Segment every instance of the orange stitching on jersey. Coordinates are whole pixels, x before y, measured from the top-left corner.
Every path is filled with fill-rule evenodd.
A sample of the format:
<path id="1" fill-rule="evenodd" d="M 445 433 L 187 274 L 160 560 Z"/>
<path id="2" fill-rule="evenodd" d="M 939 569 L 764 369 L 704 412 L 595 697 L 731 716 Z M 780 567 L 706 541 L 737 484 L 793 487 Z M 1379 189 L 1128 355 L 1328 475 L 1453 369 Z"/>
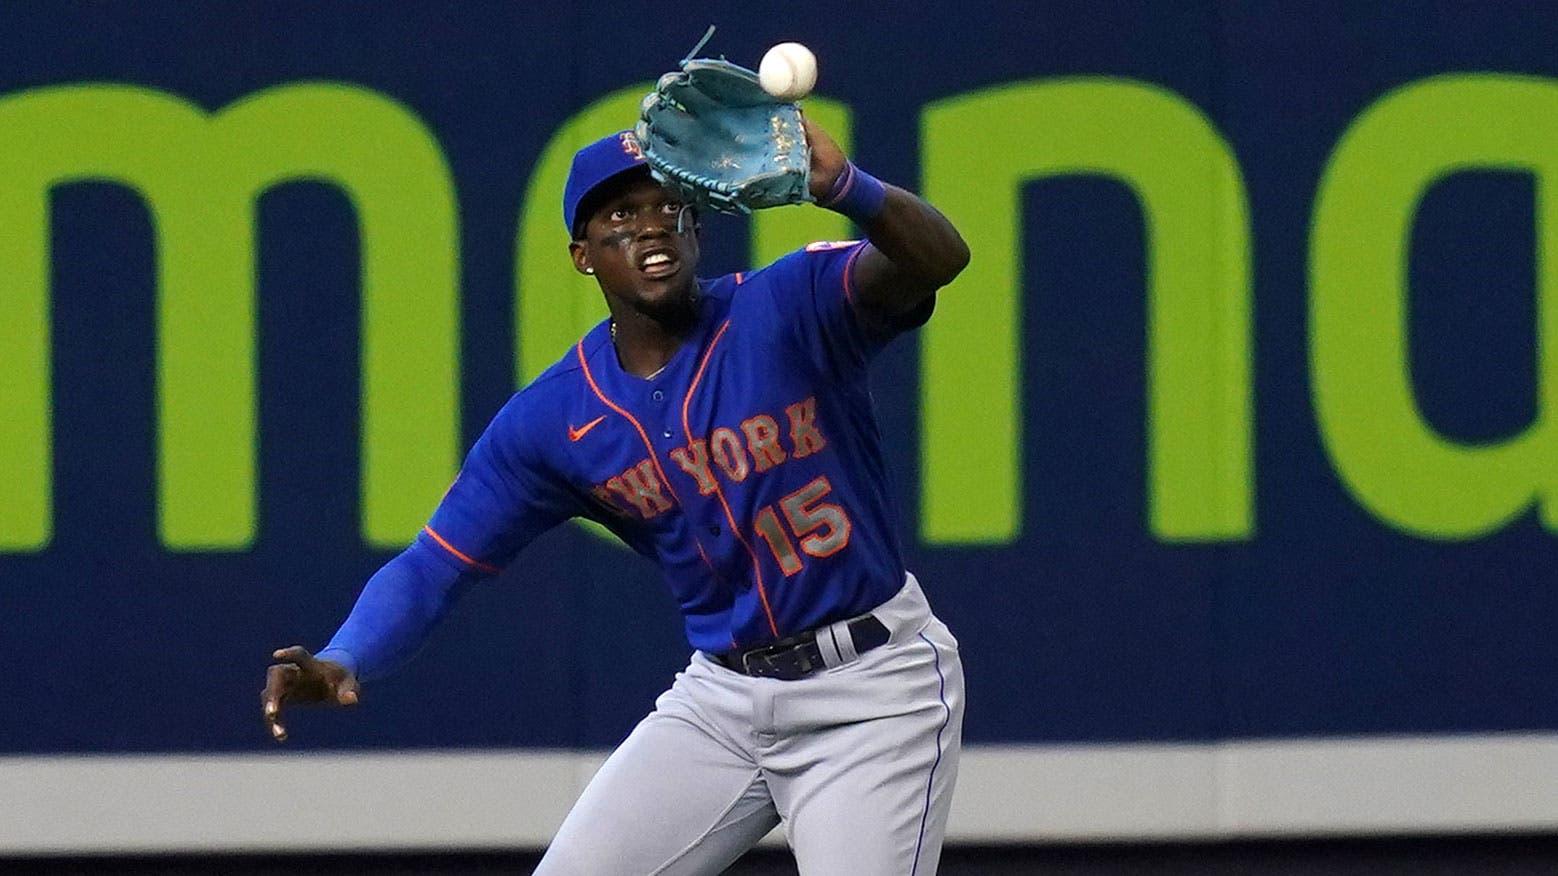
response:
<path id="1" fill-rule="evenodd" d="M 767 622 L 775 639 L 780 637 L 767 596 L 758 555 L 748 542 L 736 522 L 732 511 L 715 476 L 715 492 L 732 531 L 752 559 L 757 589 Z M 692 440 L 689 415 L 690 401 L 700 382 L 716 346 L 730 325 L 728 318 L 712 339 L 685 397 L 682 415 L 684 428 L 688 441 Z"/>
<path id="2" fill-rule="evenodd" d="M 671 493 L 677 504 L 681 504 L 679 496 L 660 465 L 657 455 L 641 424 L 628 412 L 616 404 L 603 393 L 594 380 L 582 348 L 583 338 L 576 344 L 576 352 L 586 379 L 593 392 L 609 407 L 629 421 L 635 428 L 649 454 L 649 458 L 662 482 Z"/>
<path id="3" fill-rule="evenodd" d="M 591 389 L 605 404 L 633 424 L 649 453 L 649 459 L 662 481 L 670 492 L 678 505 L 682 504 L 674 486 L 666 475 L 651 444 L 643 427 L 632 415 L 609 399 L 601 390 L 594 380 L 582 348 L 583 338 L 576 345 L 577 356 L 582 366 L 582 370 Z M 697 537 L 693 536 L 696 547 L 713 574 L 719 579 L 718 573 L 714 568 Z"/>
<path id="4" fill-rule="evenodd" d="M 724 583 L 724 579 L 722 577 L 714 567 L 706 552 L 699 541 L 695 538 L 695 545 L 701 558 L 717 581 Z"/>
<path id="5" fill-rule="evenodd" d="M 495 574 L 501 572 L 499 568 L 476 560 L 455 548 L 429 525 L 425 525 L 423 529 L 441 546 L 460 560 L 479 570 Z"/>

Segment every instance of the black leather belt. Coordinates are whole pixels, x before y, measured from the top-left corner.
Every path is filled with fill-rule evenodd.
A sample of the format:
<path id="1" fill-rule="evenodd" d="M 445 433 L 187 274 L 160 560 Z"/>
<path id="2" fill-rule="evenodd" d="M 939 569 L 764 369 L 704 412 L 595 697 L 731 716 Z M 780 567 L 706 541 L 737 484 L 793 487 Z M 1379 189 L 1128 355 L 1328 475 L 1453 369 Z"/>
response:
<path id="1" fill-rule="evenodd" d="M 810 631 L 751 649 L 709 655 L 714 661 L 729 669 L 749 676 L 793 680 L 799 679 L 826 668 L 817 639 L 817 635 L 833 635 L 829 628 L 825 627 L 818 631 Z M 862 654 L 886 643 L 890 637 L 888 629 L 874 615 L 866 615 L 848 622 L 847 629 L 857 654 Z"/>

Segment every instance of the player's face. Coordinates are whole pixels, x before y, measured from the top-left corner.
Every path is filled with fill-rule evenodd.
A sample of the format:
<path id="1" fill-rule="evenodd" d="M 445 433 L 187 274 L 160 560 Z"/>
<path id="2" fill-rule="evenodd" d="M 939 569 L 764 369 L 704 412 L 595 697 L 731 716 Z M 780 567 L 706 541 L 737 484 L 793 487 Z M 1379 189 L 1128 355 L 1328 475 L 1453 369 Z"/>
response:
<path id="1" fill-rule="evenodd" d="M 576 268 L 584 273 L 591 269 L 605 294 L 651 316 L 680 309 L 694 288 L 694 273 L 699 254 L 696 231 L 690 212 L 683 230 L 678 232 L 678 218 L 685 206 L 674 193 L 647 176 L 636 179 L 607 197 L 586 222 L 584 239 L 570 245 Z"/>

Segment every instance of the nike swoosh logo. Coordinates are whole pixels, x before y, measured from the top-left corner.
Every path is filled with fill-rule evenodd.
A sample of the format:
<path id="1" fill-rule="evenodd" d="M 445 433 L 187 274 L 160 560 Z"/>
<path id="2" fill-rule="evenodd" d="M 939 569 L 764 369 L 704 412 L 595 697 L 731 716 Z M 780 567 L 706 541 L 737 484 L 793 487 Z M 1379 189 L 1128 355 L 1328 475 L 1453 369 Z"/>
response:
<path id="1" fill-rule="evenodd" d="M 571 441 L 576 442 L 582 439 L 586 434 L 597 426 L 606 419 L 606 415 L 602 415 L 580 427 L 576 428 L 570 425 L 568 429 L 568 435 Z"/>

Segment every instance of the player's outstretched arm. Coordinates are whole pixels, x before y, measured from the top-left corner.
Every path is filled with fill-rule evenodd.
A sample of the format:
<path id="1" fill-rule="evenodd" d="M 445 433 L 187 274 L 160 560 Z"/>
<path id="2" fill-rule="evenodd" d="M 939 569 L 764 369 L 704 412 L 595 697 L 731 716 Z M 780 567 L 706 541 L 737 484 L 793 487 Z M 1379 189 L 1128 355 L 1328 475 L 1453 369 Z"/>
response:
<path id="1" fill-rule="evenodd" d="M 548 409 L 532 395 L 522 392 L 510 399 L 477 441 L 428 524 L 407 549 L 388 561 L 368 580 L 348 616 L 325 649 L 312 656 L 300 645 L 275 652 L 262 695 L 262 712 L 274 738 L 281 742 L 288 735 L 280 719 L 283 705 L 293 702 L 351 705 L 360 697 L 359 681 L 370 682 L 390 674 L 413 657 L 459 598 L 475 581 L 494 574 L 536 536 L 583 510 L 567 482 L 537 461 L 525 437 Z M 550 435 L 564 434 L 559 420 Z"/>
<path id="2" fill-rule="evenodd" d="M 277 742 L 286 741 L 287 732 L 282 721 L 282 706 L 288 703 L 321 703 L 353 706 L 358 700 L 360 688 L 356 677 L 350 668 L 332 660 L 317 658 L 301 645 L 295 645 L 272 652 L 274 662 L 268 669 L 262 697 L 262 713 L 273 737 Z"/>
<path id="3" fill-rule="evenodd" d="M 276 742 L 285 741 L 287 732 L 280 718 L 283 706 L 290 703 L 322 703 L 328 705 L 355 705 L 360 695 L 360 681 L 385 676 L 412 658 L 472 579 L 435 555 L 432 549 L 419 540 L 384 566 L 368 580 L 351 613 L 326 648 L 315 655 L 299 645 L 275 651 L 262 694 L 262 714 Z"/>
<path id="4" fill-rule="evenodd" d="M 854 167 L 829 135 L 809 119 L 804 122 L 812 152 L 811 192 L 821 206 L 841 212 L 861 225 L 870 243 L 856 263 L 854 286 L 857 304 L 891 318 L 912 311 L 958 275 L 969 261 L 970 251 L 959 233 L 944 215 L 915 194 L 869 177 Z"/>

